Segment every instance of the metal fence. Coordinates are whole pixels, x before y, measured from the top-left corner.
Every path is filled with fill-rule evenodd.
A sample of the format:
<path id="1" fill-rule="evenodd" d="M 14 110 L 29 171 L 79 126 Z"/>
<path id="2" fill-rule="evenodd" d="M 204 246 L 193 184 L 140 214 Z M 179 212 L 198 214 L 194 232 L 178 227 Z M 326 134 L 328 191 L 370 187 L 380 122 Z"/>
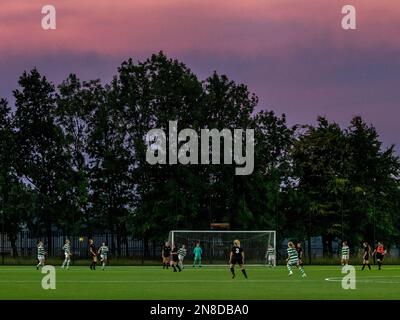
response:
<path id="1" fill-rule="evenodd" d="M 71 250 L 73 254 L 73 259 L 84 259 L 88 258 L 88 238 L 80 236 L 66 236 L 62 234 L 55 233 L 51 235 L 51 244 L 49 245 L 47 237 L 35 235 L 28 231 L 21 231 L 16 238 L 14 249 L 7 234 L 0 232 L 0 255 L 2 258 L 0 261 L 4 263 L 4 258 L 13 256 L 31 258 L 36 258 L 37 252 L 37 244 L 39 240 L 43 241 L 49 257 L 63 257 L 63 252 L 62 248 L 67 237 L 71 242 Z M 136 238 L 132 236 L 122 237 L 118 234 L 106 233 L 101 234 L 94 234 L 91 236 L 97 248 L 104 242 L 109 246 L 111 259 L 125 259 L 139 260 L 143 263 L 146 261 L 156 261 L 160 260 L 163 240 L 145 240 Z M 304 262 L 316 262 L 323 257 L 323 247 L 321 237 L 313 237 L 311 243 L 311 260 L 308 254 L 307 242 L 303 242 Z M 286 249 L 288 240 L 285 239 L 277 244 L 277 255 L 278 261 L 283 262 L 287 256 Z M 339 241 L 334 241 L 332 245 L 333 250 L 331 259 L 337 260 L 340 255 L 340 245 Z M 400 252 L 398 248 L 394 247 L 390 249 L 388 256 L 392 258 L 399 258 Z M 204 263 L 218 263 L 219 259 L 209 259 L 208 254 L 204 251 Z M 357 256 L 361 256 L 360 248 L 354 248 L 351 254 L 352 257 Z M 192 252 L 188 251 L 189 260 Z M 219 257 L 221 261 L 227 257 Z"/>
<path id="2" fill-rule="evenodd" d="M 51 244 L 46 236 L 37 236 L 33 235 L 28 231 L 23 231 L 18 234 L 14 248 L 7 234 L 0 233 L 0 253 L 4 256 L 12 256 L 14 252 L 18 257 L 34 257 L 37 253 L 37 245 L 39 241 L 43 241 L 48 256 L 62 256 L 63 252 L 62 248 L 67 238 L 71 243 L 71 249 L 74 258 L 86 258 L 88 255 L 88 238 L 79 236 L 67 236 L 59 234 L 53 234 L 51 237 Z M 162 242 L 153 240 L 147 241 L 133 237 L 122 237 L 116 234 L 106 233 L 102 234 L 93 234 L 90 238 L 94 240 L 94 244 L 98 249 L 104 241 L 109 247 L 111 257 L 124 257 L 147 258 L 151 259 L 160 257 L 160 253 Z"/>

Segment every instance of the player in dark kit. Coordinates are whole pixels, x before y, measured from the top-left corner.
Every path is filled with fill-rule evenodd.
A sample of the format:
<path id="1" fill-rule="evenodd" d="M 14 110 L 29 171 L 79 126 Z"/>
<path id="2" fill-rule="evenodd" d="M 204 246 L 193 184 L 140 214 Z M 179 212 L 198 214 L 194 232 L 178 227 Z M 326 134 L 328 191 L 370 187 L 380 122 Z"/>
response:
<path id="1" fill-rule="evenodd" d="M 232 279 L 235 278 L 235 274 L 234 267 L 237 264 L 239 264 L 241 270 L 246 279 L 248 278 L 244 267 L 244 252 L 242 248 L 240 246 L 240 241 L 238 240 L 234 240 L 234 245 L 231 250 L 230 255 L 230 268 L 232 275 Z"/>
<path id="2" fill-rule="evenodd" d="M 163 269 L 168 269 L 170 261 L 171 249 L 170 243 L 168 242 L 167 241 L 163 247 L 162 252 Z"/>
<path id="3" fill-rule="evenodd" d="M 303 254 L 303 250 L 301 246 L 301 242 L 297 243 L 296 250 L 298 254 L 298 262 L 299 260 L 298 265 L 302 267 L 303 267 L 303 260 L 302 262 Z"/>
<path id="4" fill-rule="evenodd" d="M 89 239 L 89 254 L 92 259 L 92 261 L 90 265 L 90 269 L 92 270 L 96 270 L 97 256 L 97 252 L 96 248 L 92 239 Z"/>
<path id="5" fill-rule="evenodd" d="M 382 263 L 384 256 L 386 253 L 386 251 L 384 247 L 382 242 L 378 242 L 378 244 L 373 253 L 371 254 L 375 254 L 378 263 L 378 267 L 380 271 L 381 269 Z"/>
<path id="6" fill-rule="evenodd" d="M 363 245 L 363 263 L 362 270 L 364 270 L 366 265 L 368 265 L 369 270 L 371 270 L 370 261 L 369 263 L 369 258 L 371 251 L 371 249 L 368 243 L 366 242 L 364 242 Z"/>
<path id="7" fill-rule="evenodd" d="M 176 268 L 178 268 L 179 272 L 181 272 L 182 271 L 178 263 L 179 262 L 178 253 L 178 249 L 176 245 L 174 243 L 171 253 L 171 258 L 172 256 L 171 263 L 172 268 L 173 266 L 174 272 L 177 272 Z"/>

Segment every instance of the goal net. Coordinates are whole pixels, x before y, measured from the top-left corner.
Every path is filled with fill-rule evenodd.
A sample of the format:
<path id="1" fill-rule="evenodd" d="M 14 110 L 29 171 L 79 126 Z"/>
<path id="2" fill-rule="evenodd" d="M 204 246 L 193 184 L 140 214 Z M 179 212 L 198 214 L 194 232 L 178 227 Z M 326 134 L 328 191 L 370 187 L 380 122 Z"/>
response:
<path id="1" fill-rule="evenodd" d="M 268 248 L 272 249 L 276 252 L 276 231 L 224 231 L 212 230 L 206 231 L 184 230 L 172 230 L 169 234 L 169 240 L 172 245 L 176 245 L 178 248 L 185 244 L 187 251 L 187 255 L 186 259 L 190 260 L 193 256 L 193 250 L 198 242 L 202 250 L 202 263 L 207 264 L 227 264 L 232 246 L 234 240 L 238 239 L 244 251 L 245 257 L 245 264 L 265 264 L 266 262 Z"/>

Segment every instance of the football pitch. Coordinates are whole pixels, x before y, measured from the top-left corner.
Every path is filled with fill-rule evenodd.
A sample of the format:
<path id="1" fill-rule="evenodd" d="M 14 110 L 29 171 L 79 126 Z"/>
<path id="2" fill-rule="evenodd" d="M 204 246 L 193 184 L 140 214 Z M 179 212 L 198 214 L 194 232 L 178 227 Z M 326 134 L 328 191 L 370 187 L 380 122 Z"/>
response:
<path id="1" fill-rule="evenodd" d="M 343 290 L 341 284 L 343 275 L 340 266 L 305 266 L 308 278 L 301 278 L 299 271 L 295 269 L 293 276 L 289 277 L 286 267 L 280 266 L 272 269 L 262 266 L 250 266 L 246 268 L 249 278 L 245 280 L 239 269 L 236 269 L 236 278 L 232 280 L 230 272 L 227 266 L 204 266 L 200 269 L 194 269 L 187 265 L 183 271 L 174 273 L 171 269 L 165 270 L 161 267 L 147 266 L 110 266 L 104 272 L 98 267 L 96 271 L 92 271 L 87 267 L 77 266 L 65 271 L 56 266 L 56 290 L 44 290 L 41 285 L 44 275 L 34 267 L 20 266 L 0 266 L 0 299 L 39 299 L 43 300 L 56 299 L 83 300 L 92 299 L 119 300 L 123 299 L 146 300 L 159 299 L 184 300 L 203 299 L 207 300 L 286 299 L 302 300 L 307 299 L 400 299 L 400 266 L 387 265 L 380 272 L 375 265 L 372 270 L 361 271 L 361 266 L 356 266 L 356 290 Z"/>

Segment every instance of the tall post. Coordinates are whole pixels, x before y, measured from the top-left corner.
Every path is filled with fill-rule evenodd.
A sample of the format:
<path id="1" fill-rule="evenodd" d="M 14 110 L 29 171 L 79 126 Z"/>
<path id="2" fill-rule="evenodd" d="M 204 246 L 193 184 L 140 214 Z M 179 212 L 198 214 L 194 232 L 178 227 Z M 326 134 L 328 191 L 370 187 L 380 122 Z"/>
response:
<path id="1" fill-rule="evenodd" d="M 312 253 L 311 252 L 311 210 L 309 210 L 309 220 L 308 241 L 308 252 L 309 260 L 309 264 L 311 264 L 311 259 L 312 261 L 311 257 Z"/>
<path id="2" fill-rule="evenodd" d="M 1 209 L 0 213 L 2 218 L 2 223 L 1 240 L 2 244 L 1 249 L 2 261 L 2 265 L 4 265 L 5 247 L 5 225 L 3 212 Z"/>
<path id="3" fill-rule="evenodd" d="M 274 266 L 276 266 L 277 254 L 277 249 L 276 236 L 276 232 L 277 232 L 275 229 L 274 234 L 274 245 L 275 253 Z"/>
<path id="4" fill-rule="evenodd" d="M 342 243 L 344 239 L 344 221 L 343 204 L 343 193 L 342 191 L 341 198 L 341 239 Z"/>
<path id="5" fill-rule="evenodd" d="M 178 228 L 178 211 L 177 213 L 178 209 L 178 197 L 177 197 L 178 195 L 177 184 L 175 184 L 175 218 L 176 216 L 174 228 Z"/>
<path id="6" fill-rule="evenodd" d="M 373 198 L 373 246 L 375 246 L 376 240 L 376 221 L 375 223 L 376 217 L 376 197 L 377 193 L 375 187 L 376 189 L 376 179 L 374 176 L 373 181 L 373 188 L 374 188 L 372 192 Z"/>
<path id="7" fill-rule="evenodd" d="M 375 201 L 375 197 L 374 195 L 373 206 L 373 246 L 377 245 L 376 244 L 376 212 Z"/>
<path id="8" fill-rule="evenodd" d="M 276 233 L 278 232 L 279 228 L 279 197 L 281 189 L 282 188 L 279 188 L 275 199 L 275 228 L 274 237 L 274 241 L 275 257 L 274 266 L 276 266 L 277 254 L 277 243 L 276 241 L 277 237 Z"/>
<path id="9" fill-rule="evenodd" d="M 275 230 L 277 231 L 279 226 L 277 225 L 279 225 L 278 220 L 278 209 L 279 193 L 279 189 L 276 195 L 275 204 Z"/>
<path id="10" fill-rule="evenodd" d="M 141 260 L 141 264 L 144 265 L 145 251 L 146 246 L 145 245 L 145 241 L 147 241 L 147 238 L 146 240 L 143 236 L 142 239 L 142 247 Z"/>

